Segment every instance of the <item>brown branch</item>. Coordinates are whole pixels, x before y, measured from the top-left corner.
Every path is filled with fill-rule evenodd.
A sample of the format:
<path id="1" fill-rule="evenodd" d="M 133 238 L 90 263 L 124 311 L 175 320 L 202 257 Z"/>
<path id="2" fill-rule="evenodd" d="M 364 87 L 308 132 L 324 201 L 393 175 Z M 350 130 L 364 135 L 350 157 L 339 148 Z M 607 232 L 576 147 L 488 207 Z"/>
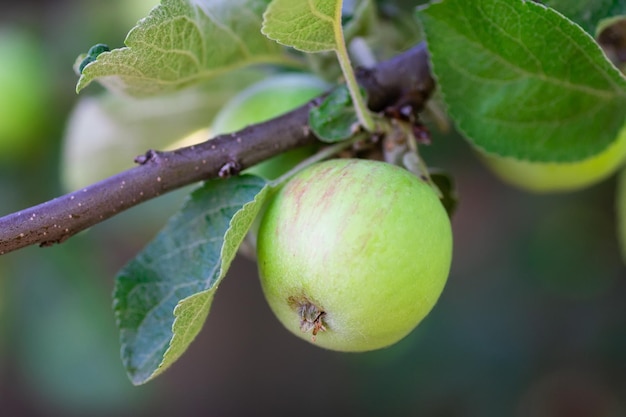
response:
<path id="1" fill-rule="evenodd" d="M 284 151 L 313 143 L 316 139 L 308 127 L 308 113 L 310 108 L 319 104 L 322 99 L 318 98 L 289 113 L 266 122 L 248 127 L 235 133 L 219 136 L 203 143 L 169 152 L 149 151 L 144 155 L 136 158 L 137 166 L 80 190 L 57 198 L 44 203 L 0 218 L 0 255 L 34 244 L 46 246 L 62 242 L 73 235 L 140 203 L 192 183 L 218 177 L 226 177 Z M 358 71 L 359 82 L 368 92 L 368 106 L 374 111 L 380 111 L 393 104 L 409 102 L 420 107 L 435 87 L 428 66 L 428 58 L 425 43 L 421 44 L 371 69 Z"/>

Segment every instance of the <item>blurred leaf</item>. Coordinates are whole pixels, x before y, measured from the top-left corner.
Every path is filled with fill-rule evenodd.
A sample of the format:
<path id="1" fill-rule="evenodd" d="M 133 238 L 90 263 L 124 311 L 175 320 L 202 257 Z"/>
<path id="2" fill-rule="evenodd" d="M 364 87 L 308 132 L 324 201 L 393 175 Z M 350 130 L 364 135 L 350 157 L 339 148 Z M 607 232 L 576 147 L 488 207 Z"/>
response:
<path id="1" fill-rule="evenodd" d="M 587 158 L 602 151 L 613 141 L 624 122 L 624 109 L 626 105 L 626 80 L 606 58 L 599 46 L 582 29 L 551 9 L 532 2 L 501 0 L 480 0 L 476 1 L 446 0 L 419 11 L 427 37 L 433 67 L 451 116 L 459 128 L 472 143 L 490 153 L 533 161 L 575 161 Z"/>
<path id="2" fill-rule="evenodd" d="M 178 90 L 202 81 L 214 78 L 247 65 L 269 63 L 293 63 L 282 53 L 282 49 L 260 34 L 261 16 L 269 0 L 162 0 L 161 5 L 155 8 L 130 31 L 125 41 L 126 47 L 103 53 L 93 62 L 84 68 L 77 85 L 78 92 L 96 79 L 111 90 L 135 96 L 144 96 Z"/>
<path id="3" fill-rule="evenodd" d="M 591 35 L 595 34 L 596 28 L 600 21 L 606 18 L 626 13 L 626 2 L 623 0 L 580 0 L 576 1 L 566 0 L 544 0 L 544 4 L 556 10 L 578 24 Z"/>
<path id="4" fill-rule="evenodd" d="M 209 126 L 213 117 L 227 101 L 247 86 L 261 79 L 265 74 L 260 70 L 244 69 L 227 73 L 199 86 L 170 94 L 140 99 L 105 93 L 95 97 L 85 96 L 80 99 L 69 118 L 65 134 L 61 168 L 65 189 L 75 190 L 134 166 L 133 158 L 149 149 L 161 149 L 198 130 Z M 208 139 L 209 135 L 205 133 L 203 140 Z"/>
<path id="5" fill-rule="evenodd" d="M 158 375 L 173 363 L 186 349 L 200 330 L 209 311 L 214 294 L 268 193 L 265 180 L 255 176 L 245 175 L 225 180 L 219 179 L 208 182 L 192 193 L 180 212 L 174 216 L 152 242 L 118 274 L 114 294 L 114 304 L 122 345 L 122 359 L 133 384 L 142 384 Z"/>
<path id="6" fill-rule="evenodd" d="M 309 123 L 312 130 L 319 139 L 325 142 L 332 143 L 341 141 L 347 139 L 353 135 L 355 127 L 360 125 L 352 101 L 348 88 L 343 84 L 329 94 L 319 106 L 311 109 L 309 116 Z"/>
<path id="7" fill-rule="evenodd" d="M 319 52 L 336 50 L 338 43 L 342 41 L 342 30 L 341 23 L 342 1 L 335 0 L 300 1 L 286 0 L 272 0 L 263 16 L 262 33 L 281 44 L 306 52 Z"/>
<path id="8" fill-rule="evenodd" d="M 622 258 L 625 264 L 626 262 L 626 169 L 622 169 L 622 170 L 618 177 L 617 194 L 617 214 L 618 236 L 621 248 Z"/>

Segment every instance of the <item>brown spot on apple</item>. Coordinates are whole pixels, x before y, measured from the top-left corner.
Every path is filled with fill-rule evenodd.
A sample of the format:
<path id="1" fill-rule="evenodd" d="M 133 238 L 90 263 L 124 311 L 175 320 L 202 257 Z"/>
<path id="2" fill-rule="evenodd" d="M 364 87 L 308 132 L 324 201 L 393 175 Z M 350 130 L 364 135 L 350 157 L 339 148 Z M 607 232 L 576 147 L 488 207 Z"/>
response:
<path id="1" fill-rule="evenodd" d="M 296 311 L 300 318 L 300 329 L 305 333 L 312 329 L 312 336 L 311 340 L 315 342 L 317 334 L 327 330 L 325 326 L 324 319 L 326 315 L 325 311 L 313 303 L 304 296 L 296 297 L 290 296 L 287 301 L 290 306 Z"/>

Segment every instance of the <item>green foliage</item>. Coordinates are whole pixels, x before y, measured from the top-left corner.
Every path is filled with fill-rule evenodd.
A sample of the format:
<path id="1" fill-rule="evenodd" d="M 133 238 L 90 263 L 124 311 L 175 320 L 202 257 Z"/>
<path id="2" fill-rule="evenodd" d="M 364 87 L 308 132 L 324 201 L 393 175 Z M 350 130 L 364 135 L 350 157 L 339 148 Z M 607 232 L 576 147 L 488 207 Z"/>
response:
<path id="1" fill-rule="evenodd" d="M 245 175 L 225 180 L 209 181 L 193 192 L 181 211 L 169 220 L 167 225 L 149 245 L 118 274 L 114 296 L 114 306 L 121 335 L 123 361 L 133 383 L 141 384 L 161 373 L 183 353 L 199 331 L 208 313 L 214 293 L 227 271 L 239 246 L 267 195 L 266 181 L 257 177 Z"/>
<path id="2" fill-rule="evenodd" d="M 279 47 L 260 33 L 261 17 L 268 0 L 234 0 L 226 2 L 191 2 L 184 0 L 163 0 L 160 6 L 153 9 L 148 17 L 142 20 L 129 33 L 125 41 L 126 47 L 103 53 L 91 64 L 85 67 L 77 85 L 78 92 L 96 79 L 110 89 L 135 96 L 144 96 L 177 90 L 196 83 L 225 75 L 235 69 L 254 64 L 294 64 L 284 55 Z"/>
<path id="3" fill-rule="evenodd" d="M 311 110 L 309 120 L 311 128 L 319 139 L 325 142 L 331 143 L 345 140 L 353 135 L 356 127 L 358 127 L 358 118 L 354 109 L 349 90 L 344 86 L 336 88 L 331 94 L 329 94 L 319 106 Z"/>
<path id="4" fill-rule="evenodd" d="M 626 80 L 606 58 L 600 48 L 581 28 L 551 9 L 534 3 L 521 1 L 483 0 L 476 1 L 446 0 L 419 11 L 427 37 L 434 71 L 448 106 L 450 115 L 467 138 L 478 147 L 488 152 L 533 161 L 577 161 L 598 153 L 614 141 L 624 122 L 624 109 L 626 105 Z"/>
<path id="5" fill-rule="evenodd" d="M 73 136 L 86 139 L 93 130 L 119 142 L 113 156 L 123 146 L 135 154 L 210 123 L 217 110 L 232 96 L 277 67 L 296 66 L 336 78 L 339 66 L 349 87 L 339 86 L 310 115 L 310 126 L 322 141 L 332 143 L 350 138 L 360 125 L 372 127 L 354 79 L 346 47 L 353 38 L 362 37 L 379 58 L 387 56 L 404 41 L 415 43 L 419 17 L 427 39 L 433 69 L 453 121 L 473 145 L 489 153 L 532 161 L 572 162 L 595 156 L 612 144 L 624 122 L 626 101 L 626 80 L 608 60 L 591 36 L 601 19 L 626 12 L 624 2 L 603 0 L 576 2 L 557 0 L 543 2 L 563 13 L 528 0 L 443 0 L 413 13 L 415 1 L 343 1 L 243 0 L 216 1 L 165 0 L 127 34 L 126 47 L 107 52 L 99 51 L 85 64 L 77 86 L 78 92 L 95 80 L 110 90 L 143 99 L 139 101 L 108 97 L 98 120 L 105 123 L 110 116 L 120 128 L 104 131 L 99 123 L 81 123 L 81 130 Z M 155 239 L 118 274 L 115 293 L 115 310 L 121 334 L 123 362 L 134 384 L 141 384 L 161 373 L 182 355 L 204 324 L 219 284 L 269 192 L 263 179 L 246 176 L 209 182 L 195 192 Z M 450 214 L 457 205 L 451 178 L 434 173 L 432 178 L 444 194 L 443 203 Z M 95 159 L 78 154 L 72 176 L 86 178 L 82 173 Z M 620 191 L 620 212 L 623 220 L 626 204 L 624 178 Z M 180 106 L 187 101 L 195 103 L 192 110 Z M 104 163 L 115 172 L 118 166 Z M 622 241 L 626 235 L 622 220 Z"/>

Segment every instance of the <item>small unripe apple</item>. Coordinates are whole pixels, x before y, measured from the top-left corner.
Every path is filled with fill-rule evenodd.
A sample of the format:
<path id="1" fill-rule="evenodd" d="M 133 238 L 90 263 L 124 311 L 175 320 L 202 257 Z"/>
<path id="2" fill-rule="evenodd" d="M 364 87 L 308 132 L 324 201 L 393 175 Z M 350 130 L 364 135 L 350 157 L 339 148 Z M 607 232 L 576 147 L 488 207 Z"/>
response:
<path id="1" fill-rule="evenodd" d="M 50 72 L 46 62 L 44 50 L 39 39 L 27 31 L 9 27 L 0 27 L 0 161 L 7 161 L 28 155 L 38 143 L 49 122 L 51 93 Z"/>
<path id="2" fill-rule="evenodd" d="M 545 163 L 524 161 L 487 155 L 483 155 L 485 163 L 499 178 L 508 183 L 526 190 L 536 192 L 561 192 L 578 190 L 598 183 L 605 179 L 615 172 L 626 161 L 626 130 L 621 131 L 617 140 L 601 153 L 582 161 L 569 163 Z"/>
<path id="3" fill-rule="evenodd" d="M 245 89 L 230 100 L 215 117 L 210 131 L 215 135 L 237 131 L 249 125 L 259 123 L 278 116 L 296 108 L 324 92 L 329 87 L 326 83 L 310 74 L 298 73 L 290 73 L 286 74 L 278 74 L 265 79 Z M 246 171 L 269 179 L 275 179 L 287 171 L 315 151 L 315 147 L 305 147 L 283 153 L 258 164 Z"/>
<path id="4" fill-rule="evenodd" d="M 262 287 L 270 307 L 282 324 L 293 333 L 321 347 L 341 351 L 368 351 L 391 345 L 410 333 L 435 305 L 447 281 L 452 255 L 452 236 L 449 218 L 437 195 L 430 186 L 408 171 L 385 162 L 351 159 L 335 159 L 313 165 L 298 173 L 281 188 L 270 202 L 263 217 L 258 235 L 257 258 Z"/>

